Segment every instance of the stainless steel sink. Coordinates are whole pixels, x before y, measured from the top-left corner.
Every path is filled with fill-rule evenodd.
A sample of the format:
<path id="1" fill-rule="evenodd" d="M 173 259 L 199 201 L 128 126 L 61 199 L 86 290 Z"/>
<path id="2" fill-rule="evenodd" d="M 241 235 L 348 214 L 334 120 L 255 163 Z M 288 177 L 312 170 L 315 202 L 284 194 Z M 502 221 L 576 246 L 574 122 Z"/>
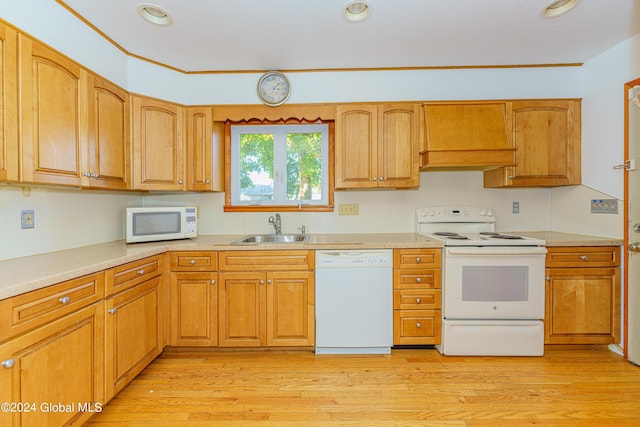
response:
<path id="1" fill-rule="evenodd" d="M 256 234 L 245 236 L 233 242 L 234 245 L 251 244 L 280 243 L 303 243 L 307 242 L 309 237 L 308 235 L 294 234 L 281 234 L 277 235 L 273 234 Z"/>

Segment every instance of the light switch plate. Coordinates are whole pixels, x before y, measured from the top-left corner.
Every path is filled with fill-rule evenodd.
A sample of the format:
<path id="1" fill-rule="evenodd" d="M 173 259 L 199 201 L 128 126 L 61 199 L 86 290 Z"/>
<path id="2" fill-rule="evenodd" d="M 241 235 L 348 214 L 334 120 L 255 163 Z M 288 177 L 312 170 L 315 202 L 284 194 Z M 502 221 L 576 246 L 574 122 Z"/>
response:
<path id="1" fill-rule="evenodd" d="M 591 213 L 597 213 L 618 214 L 618 199 L 591 199 Z"/>

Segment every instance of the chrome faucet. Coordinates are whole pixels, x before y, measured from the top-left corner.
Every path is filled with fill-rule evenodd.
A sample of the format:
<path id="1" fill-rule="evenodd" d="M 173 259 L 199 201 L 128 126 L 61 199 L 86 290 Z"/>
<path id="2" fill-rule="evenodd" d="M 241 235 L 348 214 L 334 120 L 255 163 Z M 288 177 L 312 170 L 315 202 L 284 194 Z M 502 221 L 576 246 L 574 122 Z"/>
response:
<path id="1" fill-rule="evenodd" d="M 281 217 L 279 213 L 275 214 L 275 218 L 274 220 L 274 216 L 270 216 L 268 220 L 269 223 L 273 224 L 275 231 L 276 236 L 281 234 Z"/>

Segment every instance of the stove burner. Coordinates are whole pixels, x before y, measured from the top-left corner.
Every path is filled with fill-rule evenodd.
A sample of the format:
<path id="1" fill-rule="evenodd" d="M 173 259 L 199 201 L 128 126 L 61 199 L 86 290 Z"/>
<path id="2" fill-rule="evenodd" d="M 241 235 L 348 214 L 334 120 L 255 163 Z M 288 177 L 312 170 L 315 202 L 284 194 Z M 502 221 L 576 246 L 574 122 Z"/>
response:
<path id="1" fill-rule="evenodd" d="M 496 236 L 500 235 L 500 233 L 494 232 L 481 232 L 478 234 L 483 235 L 492 236 Z"/>
<path id="2" fill-rule="evenodd" d="M 454 236 L 458 236 L 458 233 L 450 232 L 435 232 L 432 234 L 439 236 L 450 237 Z"/>
<path id="3" fill-rule="evenodd" d="M 469 237 L 461 235 L 460 235 L 454 234 L 456 235 L 448 236 L 449 239 L 454 240 L 468 240 L 469 238 Z"/>

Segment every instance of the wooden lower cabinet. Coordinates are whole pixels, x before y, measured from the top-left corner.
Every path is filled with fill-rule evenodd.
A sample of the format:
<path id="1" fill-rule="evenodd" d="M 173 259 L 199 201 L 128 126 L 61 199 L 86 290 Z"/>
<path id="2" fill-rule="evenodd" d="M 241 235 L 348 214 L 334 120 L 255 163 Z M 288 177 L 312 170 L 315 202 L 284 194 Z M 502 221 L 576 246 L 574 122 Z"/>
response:
<path id="1" fill-rule="evenodd" d="M 170 317 L 171 331 L 170 346 L 201 346 L 210 347 L 218 345 L 218 330 L 217 326 L 218 310 L 218 303 L 217 272 L 171 272 L 171 310 Z"/>
<path id="2" fill-rule="evenodd" d="M 440 344 L 441 336 L 441 249 L 395 249 L 394 254 L 394 345 L 427 345 Z"/>
<path id="3" fill-rule="evenodd" d="M 17 337 L 0 345 L 0 357 L 3 366 L 0 370 L 0 402 L 9 402 L 8 410 L 0 410 L 0 425 L 18 427 L 35 426 L 82 426 L 94 412 L 100 411 L 104 402 L 104 344 L 103 337 L 104 313 L 103 309 L 104 303 L 100 301 Z"/>
<path id="4" fill-rule="evenodd" d="M 219 346 L 225 347 L 299 346 L 304 347 L 314 346 L 315 340 L 315 317 L 313 255 L 313 251 L 230 251 L 220 253 L 219 293 Z M 262 271 L 255 269 L 260 266 Z M 270 269 L 278 271 L 263 271 Z"/>
<path id="5" fill-rule="evenodd" d="M 547 257 L 546 283 L 545 344 L 601 344 L 618 343 L 620 336 L 620 288 L 619 247 L 575 247 L 557 248 L 549 247 Z"/>
<path id="6" fill-rule="evenodd" d="M 161 353 L 163 340 L 161 333 L 161 311 L 160 286 L 161 276 L 157 276 L 134 287 L 128 289 L 105 300 L 106 319 L 105 324 L 106 359 L 105 364 L 106 390 L 106 400 L 108 401 L 123 388 L 153 360 Z"/>

